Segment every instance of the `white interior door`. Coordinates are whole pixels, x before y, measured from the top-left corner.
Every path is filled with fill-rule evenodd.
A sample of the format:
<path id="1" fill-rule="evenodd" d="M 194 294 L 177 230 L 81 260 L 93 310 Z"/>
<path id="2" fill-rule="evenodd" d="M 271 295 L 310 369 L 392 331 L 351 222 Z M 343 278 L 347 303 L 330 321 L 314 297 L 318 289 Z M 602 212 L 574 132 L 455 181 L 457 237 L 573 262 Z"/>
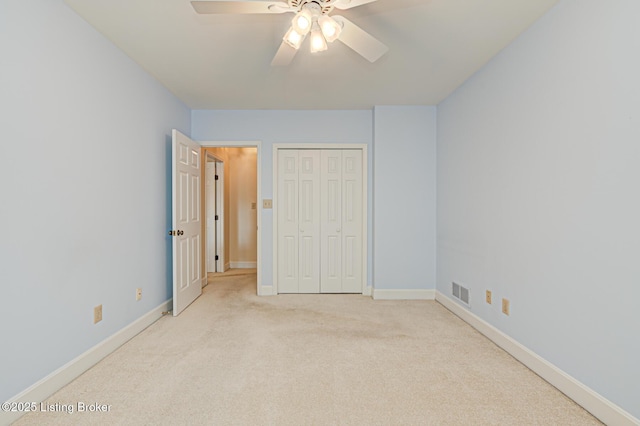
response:
<path id="1" fill-rule="evenodd" d="M 224 162 L 216 162 L 216 174 L 218 178 L 216 181 L 216 215 L 218 216 L 218 220 L 216 220 L 216 245 L 218 258 L 216 268 L 218 272 L 225 272 L 225 240 L 224 223 L 225 219 L 224 210 Z"/>
<path id="2" fill-rule="evenodd" d="M 362 293 L 363 273 L 363 226 L 363 159 L 361 150 L 342 150 L 342 209 L 341 213 L 342 219 L 341 233 L 342 261 L 342 282 L 341 293 Z"/>
<path id="3" fill-rule="evenodd" d="M 320 150 L 299 150 L 299 157 L 299 285 L 299 293 L 320 293 L 320 288 L 320 183 Z"/>
<path id="4" fill-rule="evenodd" d="M 323 150 L 321 161 L 321 271 L 321 293 L 362 293 L 363 232 L 362 213 L 363 203 L 362 150 Z"/>
<path id="5" fill-rule="evenodd" d="M 283 293 L 298 293 L 298 205 L 298 152 L 294 150 L 278 150 L 278 196 L 277 203 L 278 225 L 278 292 Z"/>
<path id="6" fill-rule="evenodd" d="M 321 233 L 321 293 L 340 293 L 342 289 L 342 240 L 341 236 L 342 226 L 342 150 L 322 150 L 321 155 L 321 210 L 320 219 L 322 224 Z"/>
<path id="7" fill-rule="evenodd" d="M 217 252 L 216 247 L 217 242 L 216 233 L 217 229 L 215 217 L 216 215 L 216 182 L 215 178 L 216 174 L 216 163 L 207 158 L 205 173 L 205 179 L 206 227 L 207 267 L 207 273 L 216 272 L 216 256 Z"/>
<path id="8" fill-rule="evenodd" d="M 278 183 L 279 193 L 277 202 L 278 220 L 278 293 L 320 293 L 320 212 L 319 208 L 320 196 L 320 150 L 278 150 Z"/>
<path id="9" fill-rule="evenodd" d="M 173 315 L 176 316 L 181 312 L 202 293 L 201 265 L 201 219 L 200 215 L 201 191 L 201 175 L 200 146 L 181 133 L 174 129 L 172 133 L 172 217 L 173 253 Z"/>

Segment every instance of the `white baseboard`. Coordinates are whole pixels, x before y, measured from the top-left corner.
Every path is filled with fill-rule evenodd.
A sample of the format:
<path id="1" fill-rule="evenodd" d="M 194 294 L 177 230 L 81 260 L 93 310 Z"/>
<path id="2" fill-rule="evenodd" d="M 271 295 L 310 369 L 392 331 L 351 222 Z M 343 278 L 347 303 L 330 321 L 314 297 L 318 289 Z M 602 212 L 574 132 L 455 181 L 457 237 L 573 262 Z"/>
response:
<path id="1" fill-rule="evenodd" d="M 172 309 L 172 298 L 151 311 L 69 362 L 48 375 L 6 402 L 33 402 L 40 403 L 82 374 L 146 328 L 162 317 L 162 313 Z M 15 421 L 25 413 L 15 412 L 0 412 L 0 425 L 9 424 Z"/>
<path id="2" fill-rule="evenodd" d="M 436 290 L 432 289 L 373 289 L 373 299 L 376 300 L 435 300 L 435 296 Z"/>
<path id="3" fill-rule="evenodd" d="M 580 382 L 501 331 L 477 316 L 437 290 L 435 300 L 473 327 L 526 366 L 588 411 L 607 425 L 640 425 L 640 420 Z"/>
<path id="4" fill-rule="evenodd" d="M 248 261 L 231 261 L 230 264 L 230 268 L 235 269 L 248 269 L 257 268 L 257 262 L 253 261 L 254 262 Z"/>
<path id="5" fill-rule="evenodd" d="M 275 290 L 274 286 L 261 286 L 259 292 L 258 296 L 270 296 L 275 295 L 277 294 Z M 372 288 L 370 287 L 366 287 L 362 294 L 365 296 L 371 296 L 372 294 Z M 433 300 L 433 298 L 430 299 Z"/>
<path id="6" fill-rule="evenodd" d="M 275 295 L 273 286 L 264 286 L 264 285 L 259 287 L 259 296 L 271 296 Z"/>

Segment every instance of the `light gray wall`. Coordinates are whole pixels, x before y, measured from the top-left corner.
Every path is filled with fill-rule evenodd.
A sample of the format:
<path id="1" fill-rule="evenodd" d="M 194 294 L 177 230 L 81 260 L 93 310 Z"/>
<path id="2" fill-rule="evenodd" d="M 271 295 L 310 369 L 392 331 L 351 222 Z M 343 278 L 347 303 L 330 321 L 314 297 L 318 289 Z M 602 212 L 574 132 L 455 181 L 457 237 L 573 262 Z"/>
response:
<path id="1" fill-rule="evenodd" d="M 0 122 L 3 134 L 0 146 L 0 222 L 4 225 L 0 242 L 0 285 L 3 304 L 0 313 L 0 401 L 6 401 L 170 298 L 170 271 L 167 266 L 169 239 L 165 237 L 170 221 L 168 206 L 169 139 L 171 127 L 189 133 L 190 113 L 185 106 L 59 0 L 9 0 L 0 4 Z M 93 325 L 93 307 L 103 304 L 103 322 Z M 135 289 L 142 286 L 143 299 L 135 302 Z"/>
<path id="2" fill-rule="evenodd" d="M 436 211 L 436 108 L 424 106 L 379 106 L 374 109 L 374 255 L 373 259 L 374 287 L 378 289 L 435 289 Z"/>
<path id="3" fill-rule="evenodd" d="M 471 288 L 471 311 L 635 416 L 640 418 L 640 314 L 636 303 L 640 298 L 640 77 L 640 3 L 636 0 L 565 0 L 560 3 L 438 107 L 438 290 L 449 295 L 452 280 L 465 284 Z M 511 300 L 511 315 L 507 317 L 499 311 L 502 296 Z M 494 305 L 487 305 L 483 300 L 485 288 L 493 291 Z"/>
<path id="4" fill-rule="evenodd" d="M 272 151 L 274 143 L 351 143 L 366 144 L 370 154 L 372 145 L 372 111 L 299 111 L 249 110 L 236 111 L 230 110 L 193 110 L 192 115 L 192 139 L 199 141 L 262 141 L 261 183 L 262 199 L 273 199 L 273 166 Z M 261 209 L 262 202 L 258 199 L 258 214 L 262 214 L 262 260 L 262 285 L 267 286 L 273 285 L 273 210 Z M 369 154 L 368 175 L 369 186 L 368 207 L 368 233 L 372 235 L 371 205 L 372 177 L 371 156 Z M 368 249 L 369 266 L 368 285 L 371 285 L 371 237 Z"/>

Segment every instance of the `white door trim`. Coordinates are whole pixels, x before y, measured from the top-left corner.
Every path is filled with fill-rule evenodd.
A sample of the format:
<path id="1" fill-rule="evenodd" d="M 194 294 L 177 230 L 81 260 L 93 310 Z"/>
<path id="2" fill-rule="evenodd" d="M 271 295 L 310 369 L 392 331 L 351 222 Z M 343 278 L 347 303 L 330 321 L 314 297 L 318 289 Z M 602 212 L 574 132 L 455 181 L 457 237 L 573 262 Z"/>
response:
<path id="1" fill-rule="evenodd" d="M 368 207 L 368 159 L 367 152 L 368 146 L 365 144 L 337 144 L 321 143 L 317 144 L 313 143 L 273 143 L 273 150 L 273 224 L 273 295 L 278 294 L 277 278 L 278 276 L 278 230 L 277 221 L 278 213 L 277 208 L 278 156 L 278 150 L 283 149 L 297 150 L 304 149 L 343 149 L 362 150 L 362 179 L 363 185 L 362 192 L 362 245 L 363 249 L 362 264 L 362 294 L 370 296 L 370 291 L 367 287 L 368 278 L 367 274 L 368 266 L 368 223 L 367 219 Z"/>
<path id="2" fill-rule="evenodd" d="M 262 156 L 262 141 L 200 141 L 199 143 L 203 148 L 226 147 L 240 148 L 245 147 L 255 147 L 257 151 L 257 198 L 256 202 L 261 206 L 262 192 L 262 174 L 261 170 Z M 262 274 L 261 270 L 262 258 L 262 249 L 261 245 L 262 237 L 262 209 L 258 209 L 257 217 L 257 286 L 256 291 L 258 295 L 262 295 Z"/>

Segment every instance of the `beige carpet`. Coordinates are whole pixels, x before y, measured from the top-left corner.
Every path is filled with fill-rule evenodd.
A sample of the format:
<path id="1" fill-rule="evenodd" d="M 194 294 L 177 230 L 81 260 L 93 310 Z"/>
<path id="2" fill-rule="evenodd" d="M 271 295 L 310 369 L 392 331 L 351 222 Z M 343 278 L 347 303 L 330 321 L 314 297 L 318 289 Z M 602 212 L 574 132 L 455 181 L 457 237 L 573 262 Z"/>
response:
<path id="1" fill-rule="evenodd" d="M 517 425 L 581 425 L 600 424 L 596 419 L 437 303 L 430 301 L 376 301 L 360 295 L 285 295 L 262 298 L 255 296 L 255 274 L 215 277 L 199 299 L 177 318 L 164 317 L 48 400 L 48 404 L 97 403 L 111 405 L 106 413 L 30 413 L 18 421 L 18 425 L 118 424 L 123 425 Z"/>

